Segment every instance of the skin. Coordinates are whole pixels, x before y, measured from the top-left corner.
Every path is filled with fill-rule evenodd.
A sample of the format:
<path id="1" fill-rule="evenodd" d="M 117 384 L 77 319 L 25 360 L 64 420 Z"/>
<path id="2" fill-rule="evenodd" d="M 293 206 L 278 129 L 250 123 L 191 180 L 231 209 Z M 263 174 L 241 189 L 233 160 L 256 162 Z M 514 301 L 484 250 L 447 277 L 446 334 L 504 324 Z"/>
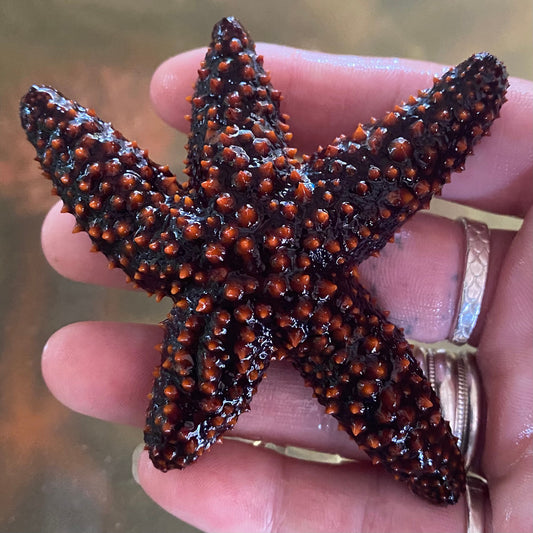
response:
<path id="1" fill-rule="evenodd" d="M 291 444 L 334 453 L 359 460 L 341 467 L 301 461 L 231 440 L 215 447 L 193 467 L 164 474 L 153 468 L 145 452 L 135 459 L 139 482 L 148 495 L 169 512 L 203 530 L 212 532 L 231 531 L 465 531 L 465 497 L 454 507 L 435 507 L 416 497 L 380 469 L 372 467 L 365 457 L 311 396 L 297 372 L 284 362 L 274 362 L 252 403 L 252 411 L 242 416 L 231 436 L 261 439 L 283 445 Z M 520 232 L 492 230 L 491 253 L 487 285 L 479 321 L 471 340 L 478 348 L 478 363 L 487 393 L 488 415 L 482 465 L 489 484 L 495 532 L 531 531 L 533 523 L 528 501 L 533 473 L 533 283 L 533 220 L 532 155 L 533 83 L 511 78 L 507 101 L 489 136 L 481 142 L 463 174 L 455 175 L 442 197 L 492 212 L 523 218 Z M 420 88 L 430 87 L 433 73 L 443 72 L 441 65 L 413 61 L 327 55 L 260 43 L 257 50 L 265 56 L 265 65 L 273 74 L 273 84 L 283 92 L 296 146 L 306 153 L 373 115 L 379 116 Z M 69 325 L 53 335 L 44 349 L 42 364 L 44 377 L 52 393 L 70 409 L 105 420 L 143 426 L 147 394 L 151 387 L 151 372 L 160 356 L 152 347 L 160 341 L 161 331 L 157 326 L 117 323 L 88 322 Z M 380 258 L 367 260 L 361 267 L 363 280 L 411 339 L 433 342 L 446 338 L 452 328 L 464 258 L 464 234 L 459 222 L 421 213 L 404 225 L 395 245 L 386 246 Z M 125 288 L 123 273 L 109 270 L 104 256 L 89 253 L 90 241 L 86 234 L 71 234 L 72 216 L 59 214 L 59 206 L 53 207 L 43 225 L 42 240 L 44 253 L 57 272 L 74 280 Z M 154 107 L 164 121 L 185 132 L 186 99 L 204 50 L 193 50 L 167 60 L 154 74 L 151 91 Z"/>

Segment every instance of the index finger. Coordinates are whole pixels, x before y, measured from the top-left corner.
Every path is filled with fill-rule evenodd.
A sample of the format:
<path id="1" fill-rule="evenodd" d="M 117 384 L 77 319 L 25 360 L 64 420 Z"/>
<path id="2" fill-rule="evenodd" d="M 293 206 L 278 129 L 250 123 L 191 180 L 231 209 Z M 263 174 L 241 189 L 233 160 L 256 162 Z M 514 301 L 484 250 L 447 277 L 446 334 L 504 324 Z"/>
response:
<path id="1" fill-rule="evenodd" d="M 367 122 L 371 116 L 379 117 L 418 90 L 431 86 L 433 75 L 441 74 L 446 67 L 435 63 L 402 59 L 333 55 L 262 43 L 257 46 L 258 52 L 265 55 L 265 67 L 271 71 L 273 83 L 285 95 L 284 107 L 291 117 L 290 123 L 296 145 L 304 152 L 312 152 L 318 144 L 326 144 L 341 133 L 351 133 L 359 122 Z M 476 156 L 467 161 L 467 169 L 463 174 L 452 179 L 452 183 L 444 188 L 444 198 L 496 213 L 523 217 L 528 208 L 533 202 L 533 190 L 530 186 L 533 157 L 530 149 L 533 138 L 533 82 L 511 77 L 507 103 L 503 106 L 501 119 L 493 124 L 491 137 L 484 139 L 476 148 Z M 153 102 L 157 112 L 165 121 L 182 131 L 188 131 L 188 123 L 183 118 L 190 110 L 185 97 L 190 94 L 204 50 L 196 49 L 170 58 L 159 67 L 153 77 L 151 89 Z"/>

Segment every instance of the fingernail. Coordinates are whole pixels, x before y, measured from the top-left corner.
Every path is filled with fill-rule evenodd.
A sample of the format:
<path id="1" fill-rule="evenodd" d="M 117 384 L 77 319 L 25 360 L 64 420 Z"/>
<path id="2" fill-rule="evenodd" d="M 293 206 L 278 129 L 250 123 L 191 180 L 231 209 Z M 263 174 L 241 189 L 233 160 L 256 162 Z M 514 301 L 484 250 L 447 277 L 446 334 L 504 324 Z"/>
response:
<path id="1" fill-rule="evenodd" d="M 144 450 L 144 443 L 139 443 L 135 448 L 132 454 L 132 475 L 135 481 L 140 485 L 138 467 L 141 455 Z"/>
<path id="2" fill-rule="evenodd" d="M 43 346 L 42 351 L 42 355 L 41 357 L 43 361 L 47 356 L 48 354 L 49 342 L 49 338 L 44 346 Z"/>

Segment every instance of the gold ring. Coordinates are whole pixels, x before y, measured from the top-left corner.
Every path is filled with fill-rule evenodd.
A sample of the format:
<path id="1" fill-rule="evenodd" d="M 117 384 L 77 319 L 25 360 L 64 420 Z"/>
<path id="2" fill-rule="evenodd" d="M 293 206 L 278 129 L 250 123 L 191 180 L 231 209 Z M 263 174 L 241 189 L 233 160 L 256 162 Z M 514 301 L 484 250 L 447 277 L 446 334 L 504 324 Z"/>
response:
<path id="1" fill-rule="evenodd" d="M 483 445 L 486 420 L 486 409 L 481 378 L 477 367 L 475 354 L 468 351 L 453 353 L 442 349 L 436 350 L 415 346 L 413 352 L 441 402 L 442 415 L 449 421 L 452 432 L 458 439 L 458 445 L 464 457 L 467 474 L 466 494 L 467 526 L 467 533 L 482 533 L 489 530 L 491 511 L 488 484 L 480 469 L 480 461 Z"/>

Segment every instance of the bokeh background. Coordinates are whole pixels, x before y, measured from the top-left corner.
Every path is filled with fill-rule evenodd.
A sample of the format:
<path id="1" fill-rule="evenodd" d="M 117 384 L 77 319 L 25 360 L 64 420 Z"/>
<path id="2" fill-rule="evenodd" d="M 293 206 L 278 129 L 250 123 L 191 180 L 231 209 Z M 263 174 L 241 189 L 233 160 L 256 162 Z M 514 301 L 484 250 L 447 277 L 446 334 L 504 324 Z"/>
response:
<path id="1" fill-rule="evenodd" d="M 425 59 L 452 65 L 475 51 L 490 50 L 505 62 L 511 75 L 532 79 L 531 36 L 533 6 L 530 0 L 448 0 L 443 2 L 414 0 L 276 0 L 247 2 L 216 0 L 0 0 L 0 459 L 0 532 L 31 532 L 191 532 L 197 530 L 174 519 L 149 501 L 131 475 L 131 453 L 142 437 L 139 429 L 109 424 L 70 412 L 50 395 L 40 375 L 40 350 L 53 331 L 73 321 L 97 319 L 155 323 L 163 317 L 167 309 L 139 293 L 89 286 L 62 279 L 46 263 L 40 249 L 40 223 L 53 201 L 48 184 L 41 176 L 18 122 L 18 100 L 32 82 L 49 83 L 97 110 L 101 116 L 116 123 L 126 135 L 148 148 L 155 161 L 167 162 L 179 173 L 183 156 L 184 137 L 161 122 L 150 107 L 148 92 L 150 77 L 156 66 L 169 56 L 194 47 L 207 46 L 212 25 L 223 16 L 234 15 L 241 19 L 255 39 L 342 54 L 379 55 Z M 439 212 L 456 213 L 449 205 L 438 204 Z"/>

